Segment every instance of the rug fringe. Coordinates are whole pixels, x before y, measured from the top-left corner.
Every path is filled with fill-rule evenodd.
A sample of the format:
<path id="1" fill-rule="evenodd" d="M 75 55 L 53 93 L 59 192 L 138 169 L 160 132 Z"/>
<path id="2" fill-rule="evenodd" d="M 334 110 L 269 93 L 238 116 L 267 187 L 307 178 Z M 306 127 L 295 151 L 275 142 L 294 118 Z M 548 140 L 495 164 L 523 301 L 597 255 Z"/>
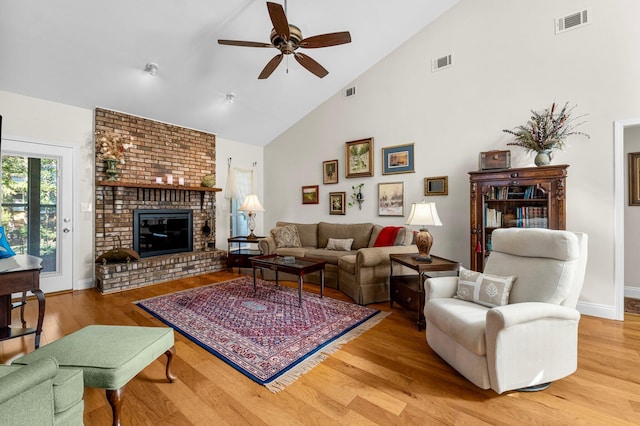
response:
<path id="1" fill-rule="evenodd" d="M 280 392 L 286 387 L 298 380 L 301 376 L 320 364 L 333 353 L 340 349 L 343 345 L 358 337 L 378 324 L 392 312 L 388 312 L 380 311 L 379 313 L 362 324 L 329 344 L 319 351 L 274 380 L 263 385 L 269 390 L 274 393 Z"/>

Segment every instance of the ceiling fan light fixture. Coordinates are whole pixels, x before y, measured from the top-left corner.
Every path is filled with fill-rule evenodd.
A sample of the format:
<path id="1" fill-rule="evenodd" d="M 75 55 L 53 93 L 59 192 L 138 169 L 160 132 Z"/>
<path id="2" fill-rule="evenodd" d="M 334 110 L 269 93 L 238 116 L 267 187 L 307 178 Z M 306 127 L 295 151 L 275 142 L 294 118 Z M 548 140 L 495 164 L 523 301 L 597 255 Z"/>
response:
<path id="1" fill-rule="evenodd" d="M 158 69 L 158 65 L 154 63 L 147 63 L 145 67 L 144 71 L 153 76 L 157 75 Z"/>

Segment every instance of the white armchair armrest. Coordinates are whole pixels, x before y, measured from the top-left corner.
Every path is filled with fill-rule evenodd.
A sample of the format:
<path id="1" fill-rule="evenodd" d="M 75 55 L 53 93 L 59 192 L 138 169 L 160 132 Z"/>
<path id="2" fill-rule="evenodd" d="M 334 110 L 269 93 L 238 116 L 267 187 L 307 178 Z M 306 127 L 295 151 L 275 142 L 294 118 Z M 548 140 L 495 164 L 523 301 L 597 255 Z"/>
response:
<path id="1" fill-rule="evenodd" d="M 425 298 L 425 303 L 431 299 L 440 298 L 451 298 L 457 293 L 458 277 L 456 276 L 446 276 L 442 277 L 429 278 L 424 282 Z"/>
<path id="2" fill-rule="evenodd" d="M 577 337 L 580 314 L 577 310 L 559 305 L 536 302 L 528 302 L 502 306 L 490 309 L 487 313 L 485 332 L 489 373 L 492 388 L 499 393 L 506 391 L 554 381 L 573 373 L 577 367 Z"/>

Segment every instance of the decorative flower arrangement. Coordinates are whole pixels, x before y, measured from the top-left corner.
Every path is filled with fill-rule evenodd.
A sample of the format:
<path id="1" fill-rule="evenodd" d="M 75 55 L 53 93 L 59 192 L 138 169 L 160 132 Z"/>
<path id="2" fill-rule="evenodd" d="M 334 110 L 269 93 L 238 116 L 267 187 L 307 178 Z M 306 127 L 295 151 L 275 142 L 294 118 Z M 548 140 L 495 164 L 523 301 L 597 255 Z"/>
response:
<path id="1" fill-rule="evenodd" d="M 528 151 L 539 152 L 548 151 L 556 149 L 563 149 L 567 137 L 574 135 L 581 135 L 590 138 L 588 134 L 576 130 L 584 121 L 577 122 L 575 120 L 584 116 L 571 117 L 572 113 L 576 106 L 569 107 L 568 101 L 559 112 L 556 112 L 556 103 L 554 102 L 550 108 L 546 108 L 541 112 L 531 111 L 532 115 L 530 119 L 525 125 L 521 125 L 511 130 L 506 129 L 502 131 L 515 136 L 515 141 L 506 144 L 509 145 L 520 146 Z"/>
<path id="2" fill-rule="evenodd" d="M 123 164 L 124 164 L 124 152 L 133 146 L 130 142 L 130 137 L 128 136 L 113 132 L 108 132 L 101 135 L 96 138 L 96 146 L 97 156 L 99 160 L 116 160 Z"/>

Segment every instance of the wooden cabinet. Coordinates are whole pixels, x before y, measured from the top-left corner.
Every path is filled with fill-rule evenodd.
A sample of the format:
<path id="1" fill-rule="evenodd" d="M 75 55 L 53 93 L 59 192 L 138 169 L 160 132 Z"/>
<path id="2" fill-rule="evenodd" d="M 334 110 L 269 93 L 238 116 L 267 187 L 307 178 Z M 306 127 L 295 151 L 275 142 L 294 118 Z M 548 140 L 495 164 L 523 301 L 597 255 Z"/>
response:
<path id="1" fill-rule="evenodd" d="M 253 268 L 250 259 L 251 257 L 258 256 L 262 254 L 260 250 L 256 248 L 260 238 L 261 239 L 265 237 L 258 237 L 255 239 L 250 239 L 245 236 L 237 236 L 235 237 L 228 238 L 227 263 L 227 270 L 231 270 L 236 266 L 240 272 L 240 268 Z"/>
<path id="2" fill-rule="evenodd" d="M 491 250 L 491 238 L 493 230 L 503 227 L 531 227 L 555 229 L 566 229 L 566 178 L 568 165 L 556 165 L 551 166 L 470 172 L 470 221 L 471 229 L 470 248 L 471 269 L 478 271 L 483 271 L 485 261 Z"/>

